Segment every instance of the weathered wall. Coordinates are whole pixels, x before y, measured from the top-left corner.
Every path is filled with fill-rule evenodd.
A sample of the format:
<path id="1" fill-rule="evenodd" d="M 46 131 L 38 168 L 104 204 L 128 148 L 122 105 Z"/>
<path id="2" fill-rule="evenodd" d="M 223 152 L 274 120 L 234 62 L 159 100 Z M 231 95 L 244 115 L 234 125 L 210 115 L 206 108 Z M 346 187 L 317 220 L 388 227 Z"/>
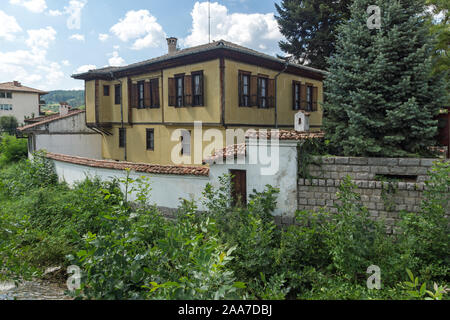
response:
<path id="1" fill-rule="evenodd" d="M 336 193 L 344 178 L 349 175 L 358 187 L 357 191 L 361 196 L 361 201 L 368 209 L 371 216 L 375 219 L 384 219 L 390 232 L 401 211 L 405 210 L 409 212 L 419 212 L 427 174 L 436 159 L 402 159 L 380 158 L 317 157 L 313 158 L 314 164 L 308 166 L 309 172 L 315 179 L 298 179 L 298 209 L 316 211 L 325 206 L 330 212 L 336 212 L 335 205 L 339 203 Z M 398 179 L 396 181 L 386 182 L 389 177 Z M 283 223 L 293 222 L 288 219 Z"/>
<path id="2" fill-rule="evenodd" d="M 102 141 L 101 135 L 97 134 L 85 134 L 80 133 L 76 134 L 39 134 L 35 136 L 36 142 L 36 150 L 45 150 L 49 152 L 81 157 L 85 157 L 95 159 L 102 159 L 101 149 Z"/>

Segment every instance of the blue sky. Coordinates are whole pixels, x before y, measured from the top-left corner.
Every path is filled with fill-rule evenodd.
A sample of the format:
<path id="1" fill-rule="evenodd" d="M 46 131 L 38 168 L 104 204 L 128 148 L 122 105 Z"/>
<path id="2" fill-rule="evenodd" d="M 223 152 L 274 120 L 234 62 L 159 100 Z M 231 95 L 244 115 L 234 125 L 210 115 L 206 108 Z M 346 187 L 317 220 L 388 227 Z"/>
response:
<path id="1" fill-rule="evenodd" d="M 180 38 L 179 43 L 182 48 L 202 44 L 208 42 L 207 1 L 175 0 L 120 1 L 112 0 L 1 0 L 0 17 L 0 82 L 17 80 L 26 85 L 45 90 L 68 89 L 80 89 L 84 86 L 81 81 L 70 79 L 71 74 L 109 65 L 124 65 L 162 55 L 168 52 L 164 37 L 173 36 Z M 282 39 L 274 18 L 275 10 L 274 1 L 262 0 L 222 0 L 211 2 L 212 40 L 225 39 L 270 54 L 280 53 L 277 42 Z"/>

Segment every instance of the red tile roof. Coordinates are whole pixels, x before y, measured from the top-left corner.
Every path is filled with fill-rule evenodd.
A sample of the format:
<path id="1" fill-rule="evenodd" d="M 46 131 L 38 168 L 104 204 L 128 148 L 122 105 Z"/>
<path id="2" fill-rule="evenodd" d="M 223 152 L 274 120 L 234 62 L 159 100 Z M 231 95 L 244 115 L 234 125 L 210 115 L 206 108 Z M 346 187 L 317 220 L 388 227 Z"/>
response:
<path id="1" fill-rule="evenodd" d="M 17 84 L 19 83 L 16 82 L 8 82 L 4 83 L 0 83 L 0 90 L 8 91 L 19 92 L 36 93 L 42 95 L 48 94 L 48 92 L 47 92 L 32 88 L 21 85 L 18 86 Z"/>
<path id="2" fill-rule="evenodd" d="M 265 132 L 260 130 L 256 131 L 250 132 L 245 136 L 248 138 L 261 138 L 272 139 L 272 132 L 274 138 L 278 138 L 280 140 L 302 140 L 320 138 L 324 137 L 325 133 L 320 131 L 318 132 L 301 132 L 293 130 L 281 130 L 277 133 L 273 133 L 270 129 Z"/>
<path id="3" fill-rule="evenodd" d="M 42 121 L 37 122 L 17 128 L 18 131 L 26 131 L 35 127 L 45 124 L 50 123 L 54 121 L 74 116 L 85 112 L 85 110 L 76 110 L 72 111 L 69 111 L 69 113 L 65 115 L 61 116 L 59 113 L 54 115 L 51 115 L 46 117 L 42 117 Z"/>
<path id="4" fill-rule="evenodd" d="M 216 150 L 216 152 L 212 156 L 207 158 L 202 161 L 205 163 L 214 163 L 218 160 L 221 159 L 225 160 L 231 158 L 235 159 L 236 157 L 244 155 L 245 157 L 246 153 L 246 144 L 244 143 L 245 144 L 232 145 L 228 146 L 225 148 L 220 150 Z"/>
<path id="5" fill-rule="evenodd" d="M 53 160 L 64 162 L 91 167 L 108 169 L 121 170 L 129 169 L 138 172 L 154 174 L 177 175 L 205 176 L 209 176 L 209 168 L 201 166 L 197 167 L 191 166 L 180 166 L 158 165 L 146 164 L 140 163 L 122 162 L 110 160 L 98 160 L 80 157 L 51 153 L 47 153 L 46 157 Z"/>

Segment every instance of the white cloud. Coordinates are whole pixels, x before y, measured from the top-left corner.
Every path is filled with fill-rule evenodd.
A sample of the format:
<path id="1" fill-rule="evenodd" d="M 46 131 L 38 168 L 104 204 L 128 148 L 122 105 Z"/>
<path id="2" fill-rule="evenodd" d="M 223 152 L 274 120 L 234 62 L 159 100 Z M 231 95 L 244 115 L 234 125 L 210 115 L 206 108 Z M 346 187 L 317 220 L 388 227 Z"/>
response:
<path id="1" fill-rule="evenodd" d="M 35 13 L 42 13 L 47 7 L 46 1 L 44 0 L 9 0 L 10 4 L 23 6 L 24 7 L 28 10 Z"/>
<path id="2" fill-rule="evenodd" d="M 0 70 L 3 70 L 0 74 L 0 81 L 11 81 L 11 79 L 15 79 L 32 86 L 35 85 L 44 90 L 53 89 L 55 85 L 59 85 L 65 74 L 61 71 L 61 67 L 59 63 L 47 60 L 47 51 L 50 45 L 56 38 L 56 31 L 51 27 L 47 27 L 40 29 L 27 31 L 28 37 L 24 43 L 28 46 L 28 50 L 21 49 L 14 51 L 4 52 L 0 50 Z"/>
<path id="3" fill-rule="evenodd" d="M 218 40 L 222 39 L 271 54 L 279 52 L 278 42 L 284 37 L 281 34 L 276 20 L 273 13 L 264 14 L 254 13 L 256 14 L 229 13 L 227 7 L 215 2 L 211 4 L 211 40 Z M 208 43 L 208 2 L 196 2 L 191 13 L 193 19 L 191 33 L 187 38 L 181 40 L 182 44 L 187 47 Z"/>
<path id="4" fill-rule="evenodd" d="M 88 72 L 90 70 L 97 69 L 96 65 L 83 65 L 81 66 L 73 72 L 75 73 L 73 74 L 78 74 Z"/>
<path id="5" fill-rule="evenodd" d="M 65 7 L 64 6 L 65 13 L 69 15 L 68 19 L 67 20 L 67 25 L 68 29 L 80 29 L 81 27 L 81 17 L 82 11 L 86 4 L 87 4 L 87 0 L 72 0 L 69 2 L 69 6 Z"/>
<path id="6" fill-rule="evenodd" d="M 85 36 L 80 34 L 74 34 L 70 36 L 69 39 L 74 40 L 81 41 L 85 41 Z"/>
<path id="7" fill-rule="evenodd" d="M 62 65 L 65 66 L 70 66 L 71 65 L 69 61 L 68 60 L 65 60 L 61 61 Z"/>
<path id="8" fill-rule="evenodd" d="M 2 22 L 0 25 L 0 38 L 4 38 L 7 40 L 11 41 L 15 39 L 14 33 L 16 33 L 22 31 L 22 29 L 17 22 L 17 21 L 14 16 L 10 16 L 1 10 L 0 11 L 0 21 Z"/>
<path id="9" fill-rule="evenodd" d="M 28 39 L 26 41 L 27 46 L 28 46 L 33 49 L 38 48 L 43 48 L 47 49 L 49 46 L 50 42 L 55 41 L 57 32 L 51 27 L 47 27 L 45 28 L 34 30 L 29 30 L 27 31 L 28 35 Z"/>
<path id="10" fill-rule="evenodd" d="M 63 12 L 62 12 L 58 10 L 49 10 L 48 14 L 51 16 L 59 16 L 63 15 Z"/>
<path id="11" fill-rule="evenodd" d="M 107 40 L 108 40 L 109 36 L 108 34 L 99 34 L 98 39 L 99 37 L 99 40 L 103 42 Z"/>
<path id="12" fill-rule="evenodd" d="M 108 60 L 109 66 L 123 66 L 125 64 L 125 60 L 119 56 L 118 52 L 116 51 L 109 55 L 112 55 L 112 57 Z"/>
<path id="13" fill-rule="evenodd" d="M 120 46 L 119 45 L 115 45 L 112 47 L 116 50 L 120 49 Z"/>
<path id="14" fill-rule="evenodd" d="M 131 49 L 138 50 L 149 47 L 157 47 L 164 43 L 166 36 L 161 25 L 158 23 L 156 18 L 150 14 L 151 13 L 147 10 L 132 11 L 127 12 L 124 19 L 120 19 L 118 23 L 111 27 L 110 31 L 124 42 L 136 39 Z"/>

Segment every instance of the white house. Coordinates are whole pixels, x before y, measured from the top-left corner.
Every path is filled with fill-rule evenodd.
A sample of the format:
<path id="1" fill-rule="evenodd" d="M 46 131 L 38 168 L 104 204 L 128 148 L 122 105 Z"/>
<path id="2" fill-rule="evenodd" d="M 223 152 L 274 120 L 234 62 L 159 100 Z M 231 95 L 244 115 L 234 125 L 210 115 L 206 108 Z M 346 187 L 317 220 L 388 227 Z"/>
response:
<path id="1" fill-rule="evenodd" d="M 43 117 L 39 117 L 27 122 L 31 123 L 17 129 L 18 133 L 28 135 L 28 149 L 30 154 L 36 151 L 43 150 L 48 152 L 68 155 L 73 156 L 87 157 L 93 159 L 102 159 L 101 150 L 102 140 L 102 136 L 86 126 L 84 110 L 69 110 L 67 106 L 63 104 L 60 108 L 60 113 L 54 115 Z"/>
<path id="2" fill-rule="evenodd" d="M 26 117 L 28 118 L 37 117 L 40 115 L 40 106 L 44 104 L 41 100 L 41 96 L 49 93 L 47 92 L 21 85 L 21 83 L 17 81 L 0 83 L 0 117 L 5 116 L 13 116 L 17 119 L 19 123 L 23 123 Z"/>

